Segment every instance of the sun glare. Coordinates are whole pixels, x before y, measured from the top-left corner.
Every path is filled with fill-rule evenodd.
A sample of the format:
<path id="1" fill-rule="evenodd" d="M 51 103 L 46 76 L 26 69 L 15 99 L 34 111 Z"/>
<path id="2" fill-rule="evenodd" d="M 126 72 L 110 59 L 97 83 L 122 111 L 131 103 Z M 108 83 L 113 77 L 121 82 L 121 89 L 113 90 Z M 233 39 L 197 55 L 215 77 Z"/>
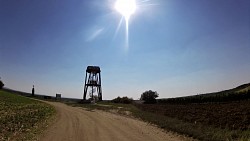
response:
<path id="1" fill-rule="evenodd" d="M 135 0 L 117 0 L 115 4 L 115 9 L 125 18 L 126 24 L 126 45 L 125 45 L 128 50 L 129 42 L 129 25 L 128 27 L 130 16 L 135 12 L 136 8 L 136 4 Z"/>
<path id="2" fill-rule="evenodd" d="M 135 0 L 117 0 L 115 4 L 115 9 L 123 16 L 124 16 L 127 21 L 128 21 L 131 15 L 135 12 L 136 8 L 136 4 Z"/>

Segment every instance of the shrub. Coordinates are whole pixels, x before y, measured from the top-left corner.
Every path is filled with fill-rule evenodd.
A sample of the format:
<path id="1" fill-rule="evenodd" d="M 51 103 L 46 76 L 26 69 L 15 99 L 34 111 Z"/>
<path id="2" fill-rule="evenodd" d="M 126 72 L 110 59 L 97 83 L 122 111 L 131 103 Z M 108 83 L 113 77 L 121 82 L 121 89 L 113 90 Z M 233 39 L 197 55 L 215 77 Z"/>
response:
<path id="1" fill-rule="evenodd" d="M 0 79 L 0 89 L 2 89 L 4 85 L 4 84 Z"/>
<path id="2" fill-rule="evenodd" d="M 159 95 L 156 91 L 148 90 L 149 91 L 145 91 L 145 92 L 141 94 L 141 96 L 140 100 L 144 100 L 144 103 L 148 104 L 152 104 L 156 103 L 156 99 Z"/>
<path id="3" fill-rule="evenodd" d="M 126 96 L 121 98 L 121 97 L 118 96 L 118 97 L 112 100 L 111 101 L 111 102 L 116 103 L 118 103 L 129 104 L 133 102 L 133 99 L 131 98 L 126 97 Z"/>

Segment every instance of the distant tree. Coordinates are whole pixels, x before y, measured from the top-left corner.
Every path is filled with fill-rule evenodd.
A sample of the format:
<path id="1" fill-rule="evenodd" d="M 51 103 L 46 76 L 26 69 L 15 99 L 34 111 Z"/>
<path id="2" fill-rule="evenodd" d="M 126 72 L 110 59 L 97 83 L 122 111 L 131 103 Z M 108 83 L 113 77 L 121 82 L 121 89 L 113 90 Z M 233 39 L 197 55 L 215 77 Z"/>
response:
<path id="1" fill-rule="evenodd" d="M 141 96 L 140 100 L 144 100 L 144 103 L 149 104 L 151 104 L 156 103 L 156 99 L 159 95 L 156 91 L 148 90 L 149 91 L 145 91 L 145 92 L 141 94 Z"/>
<path id="2" fill-rule="evenodd" d="M 4 84 L 0 79 L 0 89 L 2 89 L 4 85 Z"/>
<path id="3" fill-rule="evenodd" d="M 131 98 L 126 97 L 128 96 L 123 97 L 119 97 L 118 95 L 118 97 L 112 100 L 111 101 L 111 102 L 116 103 L 118 103 L 129 104 L 133 102 L 133 99 Z"/>

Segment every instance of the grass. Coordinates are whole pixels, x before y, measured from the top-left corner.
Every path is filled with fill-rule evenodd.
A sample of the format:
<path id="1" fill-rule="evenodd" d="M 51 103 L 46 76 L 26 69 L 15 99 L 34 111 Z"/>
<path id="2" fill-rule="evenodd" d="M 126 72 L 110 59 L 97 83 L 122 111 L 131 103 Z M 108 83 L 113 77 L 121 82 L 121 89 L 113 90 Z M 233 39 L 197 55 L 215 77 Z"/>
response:
<path id="1" fill-rule="evenodd" d="M 46 125 L 50 118 L 55 113 L 55 109 L 51 106 L 42 102 L 31 99 L 8 92 L 1 90 L 0 91 L 0 140 L 34 140 L 35 136 L 41 132 L 46 126 Z"/>
<path id="2" fill-rule="evenodd" d="M 250 131 L 248 130 L 243 131 L 241 130 L 233 130 L 216 128 L 211 126 L 205 126 L 199 123 L 191 123 L 187 122 L 174 118 L 173 118 L 155 113 L 149 112 L 142 110 L 138 109 L 135 105 L 129 104 L 118 104 L 106 102 L 100 102 L 97 104 L 77 104 L 71 103 L 68 105 L 74 106 L 83 107 L 87 109 L 88 110 L 93 110 L 95 109 L 102 110 L 110 112 L 115 112 L 122 115 L 130 116 L 134 118 L 140 119 L 151 124 L 157 125 L 159 127 L 167 131 L 172 131 L 197 139 L 207 141 L 233 141 L 237 140 L 242 141 L 250 141 Z"/>

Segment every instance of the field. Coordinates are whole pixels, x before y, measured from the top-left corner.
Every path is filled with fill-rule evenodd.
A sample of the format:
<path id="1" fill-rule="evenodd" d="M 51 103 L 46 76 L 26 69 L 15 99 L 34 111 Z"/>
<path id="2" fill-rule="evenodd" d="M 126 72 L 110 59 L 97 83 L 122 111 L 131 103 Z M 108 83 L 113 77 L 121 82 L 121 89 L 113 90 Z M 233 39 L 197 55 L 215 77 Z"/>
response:
<path id="1" fill-rule="evenodd" d="M 0 91 L 0 140 L 32 140 L 33 137 L 40 132 L 41 132 L 44 127 L 45 127 L 48 120 L 55 112 L 55 109 L 51 106 L 47 104 L 34 100 L 1 90 Z"/>
<path id="2" fill-rule="evenodd" d="M 187 104 L 183 105 L 177 104 L 163 104 L 165 105 L 157 104 L 153 105 L 145 104 L 136 104 L 136 106 L 143 111 L 146 111 L 161 116 L 169 117 L 178 120 L 175 127 L 175 125 L 169 126 L 167 123 L 165 128 L 197 138 L 201 140 L 250 140 L 250 101 L 241 101 L 239 102 L 218 103 L 196 104 Z"/>
<path id="3" fill-rule="evenodd" d="M 192 104 L 187 104 L 183 105 L 177 104 L 157 104 L 153 105 L 147 104 L 140 104 L 136 106 L 142 110 L 151 112 L 170 117 L 176 118 L 187 122 L 194 123 L 199 123 L 205 125 L 209 125 L 214 127 L 219 128 L 234 130 L 249 130 L 250 128 L 250 101 L 249 100 L 245 101 L 234 102 L 220 103 L 214 103 Z"/>

